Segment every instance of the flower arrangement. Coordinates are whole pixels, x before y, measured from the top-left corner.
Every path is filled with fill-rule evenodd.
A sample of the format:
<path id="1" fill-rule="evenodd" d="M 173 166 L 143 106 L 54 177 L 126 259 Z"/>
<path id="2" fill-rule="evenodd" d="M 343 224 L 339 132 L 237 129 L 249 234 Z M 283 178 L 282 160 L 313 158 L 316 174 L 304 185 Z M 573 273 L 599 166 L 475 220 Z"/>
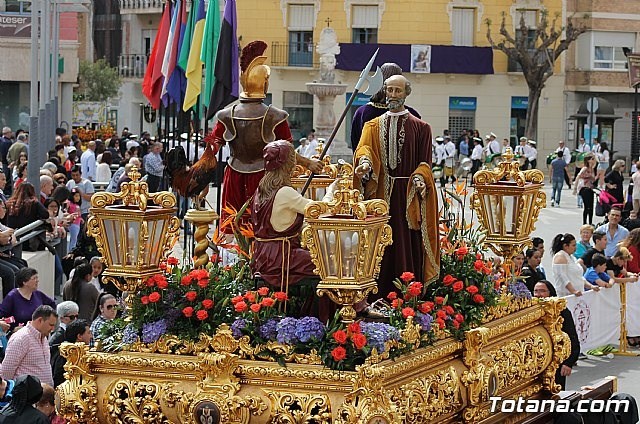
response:
<path id="1" fill-rule="evenodd" d="M 78 137 L 83 143 L 95 140 L 99 138 L 103 140 L 114 136 L 116 133 L 115 129 L 109 124 L 105 125 L 101 125 L 95 129 L 80 127 L 73 129 L 72 134 L 78 135 Z"/>

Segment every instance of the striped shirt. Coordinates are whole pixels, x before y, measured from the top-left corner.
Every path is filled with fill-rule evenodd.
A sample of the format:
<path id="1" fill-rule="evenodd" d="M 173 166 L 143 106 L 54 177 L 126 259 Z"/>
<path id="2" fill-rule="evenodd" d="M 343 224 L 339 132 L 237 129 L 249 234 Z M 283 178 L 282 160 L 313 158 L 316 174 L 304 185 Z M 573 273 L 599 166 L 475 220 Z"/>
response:
<path id="1" fill-rule="evenodd" d="M 29 322 L 25 327 L 15 332 L 9 340 L 6 350 L 4 359 L 1 365 L 1 375 L 3 379 L 12 380 L 21 375 L 28 374 L 38 377 L 42 383 L 54 385 L 50 360 L 50 349 L 47 338 L 42 336 L 42 334 Z"/>

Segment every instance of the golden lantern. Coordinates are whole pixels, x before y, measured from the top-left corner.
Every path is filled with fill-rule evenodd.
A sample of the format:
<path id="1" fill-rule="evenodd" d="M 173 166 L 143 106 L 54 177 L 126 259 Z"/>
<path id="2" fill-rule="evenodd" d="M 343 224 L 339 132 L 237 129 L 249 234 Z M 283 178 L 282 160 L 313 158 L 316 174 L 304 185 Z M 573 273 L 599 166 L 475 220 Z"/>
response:
<path id="1" fill-rule="evenodd" d="M 370 292 L 377 293 L 377 283 L 375 279 L 380 271 L 380 265 L 385 249 L 392 241 L 391 228 L 388 224 L 388 205 L 384 200 L 378 199 L 362 201 L 360 192 L 352 188 L 353 168 L 350 164 L 343 164 L 340 169 L 339 184 L 331 202 L 314 201 L 308 204 L 305 210 L 305 220 L 308 225 L 302 230 L 302 245 L 309 249 L 312 261 L 316 267 L 315 272 L 322 278 L 316 290 L 319 296 L 328 295 L 331 300 L 343 306 L 340 312 L 343 322 L 352 322 L 357 314 L 353 305 L 365 299 Z"/>
<path id="2" fill-rule="evenodd" d="M 471 198 L 471 205 L 478 215 L 480 224 L 487 232 L 485 244 L 498 255 L 503 256 L 505 260 L 505 264 L 510 270 L 513 257 L 528 247 L 533 246 L 529 236 L 535 229 L 535 225 L 541 208 L 546 206 L 546 195 L 542 190 L 544 178 L 542 171 L 536 169 L 532 170 L 520 171 L 518 161 L 514 161 L 514 156 L 510 147 L 502 156 L 502 161 L 493 170 L 483 170 L 476 172 L 473 178 L 475 191 Z"/>
<path id="3" fill-rule="evenodd" d="M 159 264 L 165 258 L 177 239 L 181 221 L 176 216 L 176 198 L 171 192 L 149 193 L 147 183 L 140 181 L 140 174 L 134 166 L 128 174 L 132 181 L 123 183 L 119 193 L 102 192 L 93 195 L 91 200 L 90 217 L 87 224 L 87 233 L 95 239 L 103 261 L 107 266 L 102 277 L 107 281 L 114 283 L 121 291 L 136 291 L 147 278 L 160 272 Z M 150 199 L 154 204 L 149 204 Z"/>

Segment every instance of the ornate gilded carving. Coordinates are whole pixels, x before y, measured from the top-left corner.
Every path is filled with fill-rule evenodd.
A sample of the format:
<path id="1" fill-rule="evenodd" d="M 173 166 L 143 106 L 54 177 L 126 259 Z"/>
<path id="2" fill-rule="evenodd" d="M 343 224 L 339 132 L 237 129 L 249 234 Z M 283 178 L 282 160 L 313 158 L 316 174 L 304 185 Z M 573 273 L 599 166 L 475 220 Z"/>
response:
<path id="1" fill-rule="evenodd" d="M 424 377 L 420 377 L 393 389 L 390 398 L 399 412 L 400 422 L 408 424 L 419 424 L 431 422 L 440 417 L 456 412 L 463 406 L 460 380 L 454 367 L 450 366 Z"/>
<path id="2" fill-rule="evenodd" d="M 413 347 L 417 349 L 420 345 L 421 340 L 421 336 L 420 332 L 422 327 L 418 324 L 413 323 L 413 316 L 407 317 L 406 324 L 404 329 L 400 331 L 401 336 L 407 345 L 413 345 Z"/>
<path id="3" fill-rule="evenodd" d="M 113 382 L 106 391 L 103 401 L 103 408 L 110 423 L 137 423 L 166 424 L 171 423 L 163 413 L 160 405 L 160 401 L 163 390 L 162 386 L 156 383 L 148 382 L 140 382 L 127 379 L 120 379 Z M 165 389 L 170 389 L 174 384 L 164 384 Z"/>
<path id="4" fill-rule="evenodd" d="M 511 315 L 517 312 L 528 308 L 537 303 L 533 298 L 529 299 L 523 298 L 515 298 L 512 294 L 503 292 L 500 297 L 497 305 L 489 307 L 486 311 L 483 319 L 483 323 L 487 323 L 509 315 Z"/>
<path id="5" fill-rule="evenodd" d="M 265 391 L 264 391 L 271 402 L 271 410 L 270 423 L 277 424 L 319 423 L 327 423 L 331 422 L 331 407 L 329 397 L 323 394 L 310 394 L 287 392 Z"/>
<path id="6" fill-rule="evenodd" d="M 203 210 L 191 209 L 187 211 L 184 219 L 193 223 L 196 228 L 194 234 L 194 238 L 196 242 L 193 255 L 195 258 L 193 266 L 195 268 L 205 267 L 209 263 L 210 258 L 206 251 L 212 244 L 211 240 L 207 236 L 209 231 L 210 225 L 216 221 L 219 217 L 215 210 Z"/>
<path id="7" fill-rule="evenodd" d="M 389 396 L 383 388 L 383 383 L 388 374 L 385 368 L 379 365 L 375 365 L 365 364 L 356 368 L 356 375 L 352 380 L 353 390 L 345 396 L 345 402 L 341 405 L 335 418 L 334 423 L 339 424 L 355 424 L 375 422 L 374 419 L 391 424 L 400 424 L 401 422 L 394 404 L 390 400 Z"/>
<path id="8" fill-rule="evenodd" d="M 562 362 L 569 357 L 571 348 L 571 343 L 567 334 L 562 331 L 562 325 L 563 319 L 560 314 L 566 307 L 566 300 L 562 298 L 551 298 L 547 299 L 541 299 L 545 314 L 542 321 L 545 328 L 551 338 L 553 356 L 543 375 L 543 383 L 544 389 L 554 394 L 560 392 L 561 386 L 555 383 L 555 376 L 556 370 L 560 367 Z"/>
<path id="9" fill-rule="evenodd" d="M 89 346 L 83 343 L 70 344 L 64 342 L 60 347 L 60 354 L 67 359 L 64 369 L 66 382 L 57 389 L 60 400 L 59 412 L 68 419 L 73 424 L 96 423 L 97 419 L 98 408 L 96 376 L 90 372 L 90 365 L 88 358 Z"/>

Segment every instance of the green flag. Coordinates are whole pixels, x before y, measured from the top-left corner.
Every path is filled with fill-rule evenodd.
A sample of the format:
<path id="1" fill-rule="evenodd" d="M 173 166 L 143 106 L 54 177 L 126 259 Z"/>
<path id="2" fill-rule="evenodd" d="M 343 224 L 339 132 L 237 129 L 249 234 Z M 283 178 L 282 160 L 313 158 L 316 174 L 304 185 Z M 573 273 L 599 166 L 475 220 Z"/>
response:
<path id="1" fill-rule="evenodd" d="M 186 73 L 187 69 L 189 53 L 191 48 L 192 39 L 193 35 L 195 14 L 197 8 L 192 4 L 189 14 L 184 36 L 179 53 L 177 65 Z"/>
<path id="2" fill-rule="evenodd" d="M 202 47 L 200 58 L 205 67 L 204 88 L 201 93 L 202 104 L 207 105 L 209 101 L 215 80 L 214 72 L 218 42 L 220 35 L 221 22 L 220 17 L 220 9 L 218 0 L 209 0 L 205 22 Z M 201 116 L 203 116 L 204 108 L 201 108 Z"/>

